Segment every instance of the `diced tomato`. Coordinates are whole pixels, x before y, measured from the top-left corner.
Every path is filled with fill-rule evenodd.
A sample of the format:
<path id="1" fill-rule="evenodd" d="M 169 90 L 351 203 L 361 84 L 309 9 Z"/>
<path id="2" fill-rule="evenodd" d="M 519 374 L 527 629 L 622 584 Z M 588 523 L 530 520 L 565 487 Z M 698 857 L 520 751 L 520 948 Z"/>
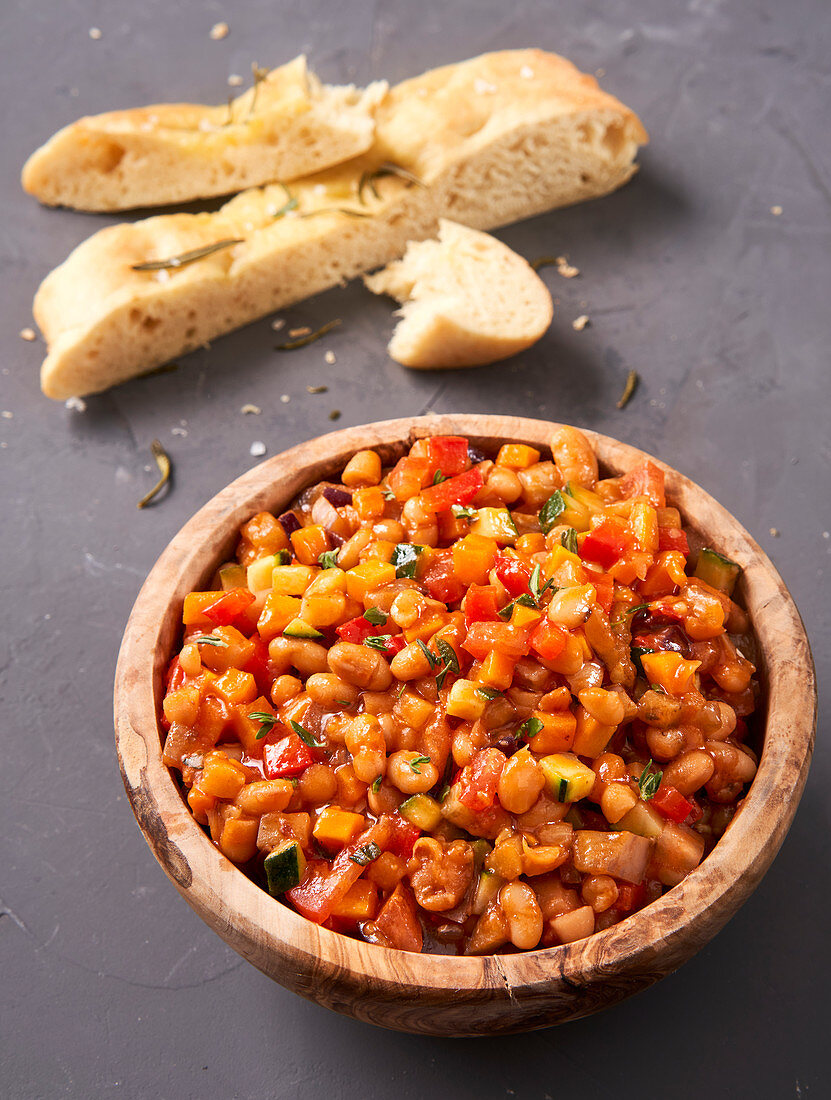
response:
<path id="1" fill-rule="evenodd" d="M 322 923 L 328 919 L 328 912 L 324 917 L 323 913 L 327 903 L 327 883 L 330 868 L 328 863 L 322 860 L 316 860 L 307 862 L 306 870 L 303 880 L 299 885 L 288 890 L 286 896 L 301 915 L 318 923 Z"/>
<path id="2" fill-rule="evenodd" d="M 650 801 L 654 808 L 665 817 L 677 823 L 683 822 L 693 810 L 693 804 L 689 801 L 674 787 L 670 785 L 661 784 L 657 791 L 652 797 Z"/>
<path id="3" fill-rule="evenodd" d="M 703 810 L 697 800 L 691 795 L 688 799 L 692 806 L 692 810 L 685 820 L 686 824 L 691 826 L 698 822 L 703 816 Z"/>
<path id="4" fill-rule="evenodd" d="M 465 585 L 459 580 L 454 571 L 453 554 L 452 549 L 435 551 L 432 555 L 430 562 L 423 574 L 421 579 L 431 597 L 446 604 L 455 603 L 461 600 L 465 593 Z"/>
<path id="5" fill-rule="evenodd" d="M 395 949 L 420 952 L 423 946 L 423 931 L 418 918 L 415 900 L 412 890 L 400 882 L 384 904 L 375 919 L 374 924 L 388 946 Z"/>
<path id="6" fill-rule="evenodd" d="M 300 774 L 317 760 L 312 749 L 303 742 L 298 735 L 292 732 L 274 744 L 266 744 L 263 751 L 263 760 L 264 770 L 268 779 L 282 778 L 295 776 Z"/>
<path id="7" fill-rule="evenodd" d="M 430 464 L 430 473 L 433 477 L 437 471 L 448 478 L 459 474 L 467 470 L 470 464 L 468 452 L 468 443 L 466 438 L 454 436 L 438 436 L 427 439 L 427 457 Z"/>
<path id="8" fill-rule="evenodd" d="M 422 491 L 419 498 L 425 507 L 432 511 L 438 512 L 448 510 L 453 504 L 464 505 L 470 504 L 484 485 L 484 480 L 479 469 L 475 467 L 460 474 Z"/>
<path id="9" fill-rule="evenodd" d="M 620 488 L 624 497 L 645 497 L 657 508 L 662 508 L 666 506 L 664 472 L 651 461 L 647 460 L 632 469 L 621 481 Z"/>
<path id="10" fill-rule="evenodd" d="M 684 531 L 679 528 L 667 528 L 661 527 L 659 530 L 659 551 L 669 550 L 678 551 L 687 556 L 690 552 L 687 537 Z"/>
<path id="11" fill-rule="evenodd" d="M 484 660 L 493 649 L 504 655 L 518 660 L 530 651 L 530 631 L 526 628 L 520 628 L 499 621 L 497 622 L 474 622 L 469 629 L 463 646 L 475 659 Z"/>
<path id="12" fill-rule="evenodd" d="M 254 644 L 255 648 L 252 655 L 243 667 L 243 671 L 251 673 L 255 678 L 259 691 L 263 694 L 269 694 L 275 678 L 270 662 L 267 644 L 256 634 L 249 640 Z"/>
<path id="13" fill-rule="evenodd" d="M 580 556 L 584 559 L 597 562 L 605 569 L 610 568 L 623 554 L 631 542 L 631 536 L 625 524 L 618 518 L 612 516 L 605 518 L 587 534 L 580 548 Z"/>
<path id="14" fill-rule="evenodd" d="M 406 821 L 397 814 L 388 817 L 391 829 L 386 845 L 386 850 L 406 860 L 410 858 L 415 844 L 421 834 L 421 830 L 416 826 Z"/>
<path id="15" fill-rule="evenodd" d="M 643 907 L 646 900 L 646 885 L 644 881 L 636 885 L 625 883 L 618 883 L 618 897 L 615 903 L 615 908 L 623 912 L 632 912 Z"/>
<path id="16" fill-rule="evenodd" d="M 465 623 L 468 630 L 474 622 L 491 621 L 498 621 L 498 610 L 497 591 L 493 586 L 470 585 L 462 602 L 462 609 L 465 615 Z"/>
<path id="17" fill-rule="evenodd" d="M 309 861 L 303 882 L 286 892 L 286 897 L 302 915 L 320 925 L 331 916 L 332 911 L 346 895 L 365 870 L 365 865 L 350 858 L 360 848 L 373 842 L 384 848 L 389 830 L 389 818 L 383 816 L 343 849 L 331 865 L 321 861 Z"/>
<path id="18" fill-rule="evenodd" d="M 495 570 L 498 578 L 510 595 L 515 598 L 529 591 L 529 586 L 531 575 L 531 569 L 520 559 L 500 554 L 495 565 Z"/>
<path id="19" fill-rule="evenodd" d="M 340 639 L 347 642 L 360 645 L 370 636 L 379 632 L 379 627 L 370 623 L 362 614 L 336 627 L 336 632 Z"/>
<path id="20" fill-rule="evenodd" d="M 536 626 L 530 637 L 531 647 L 545 660 L 554 660 L 561 655 L 566 646 L 569 634 L 568 629 L 561 624 L 551 622 L 547 618 L 543 618 Z"/>
<path id="21" fill-rule="evenodd" d="M 589 577 L 589 582 L 595 587 L 597 604 L 608 614 L 610 613 L 614 597 L 614 578 L 605 573 L 591 573 Z"/>
<path id="22" fill-rule="evenodd" d="M 481 812 L 490 808 L 494 802 L 500 777 L 507 761 L 504 753 L 493 747 L 476 752 L 469 765 L 462 769 L 458 785 L 458 798 L 461 803 L 474 812 Z"/>
<path id="23" fill-rule="evenodd" d="M 203 609 L 203 614 L 215 624 L 223 626 L 235 625 L 237 618 L 245 612 L 255 601 L 255 597 L 248 589 L 237 587 L 226 592 L 213 603 Z"/>
<path id="24" fill-rule="evenodd" d="M 427 458 L 415 456 L 404 456 L 396 465 L 387 477 L 387 483 L 399 502 L 403 502 L 418 494 L 420 490 L 430 479 L 430 465 Z"/>
<path id="25" fill-rule="evenodd" d="M 181 666 L 178 655 L 171 660 L 168 667 L 167 676 L 166 693 L 178 690 L 183 684 L 185 680 L 185 673 Z"/>

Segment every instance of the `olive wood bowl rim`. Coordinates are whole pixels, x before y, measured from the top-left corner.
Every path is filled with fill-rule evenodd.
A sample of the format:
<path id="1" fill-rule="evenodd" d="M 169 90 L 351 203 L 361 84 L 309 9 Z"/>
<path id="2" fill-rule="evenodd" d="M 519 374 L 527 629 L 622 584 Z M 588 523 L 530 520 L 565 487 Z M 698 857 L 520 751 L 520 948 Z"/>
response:
<path id="1" fill-rule="evenodd" d="M 743 564 L 742 587 L 767 678 L 765 737 L 759 768 L 740 813 L 701 865 L 656 901 L 608 929 L 571 944 L 512 954 L 468 957 L 409 953 L 372 945 L 319 927 L 272 898 L 222 855 L 193 818 L 170 771 L 162 764 L 158 718 L 164 672 L 180 625 L 183 594 L 205 582 L 234 541 L 240 525 L 256 511 L 284 506 L 303 488 L 342 468 L 351 453 L 369 447 L 391 455 L 427 435 L 460 433 L 476 444 L 523 441 L 544 448 L 557 423 L 516 417 L 475 414 L 448 414 L 374 422 L 319 436 L 272 457 L 240 476 L 203 506 L 177 533 L 157 560 L 137 598 L 124 633 L 115 677 L 114 712 L 117 753 L 125 786 L 140 829 L 162 867 L 189 903 L 230 945 L 277 981 L 340 1011 L 361 1015 L 354 1002 L 372 987 L 381 1003 L 419 997 L 423 1012 L 452 1001 L 499 999 L 508 1014 L 526 997 L 545 1000 L 554 988 L 567 991 L 631 979 L 635 988 L 612 994 L 608 1004 L 676 969 L 722 927 L 758 884 L 777 852 L 793 819 L 807 776 L 816 726 L 816 682 L 808 640 L 796 606 L 773 564 L 739 522 L 699 486 L 651 454 L 582 427 L 605 468 L 617 473 L 648 457 L 665 471 L 669 499 L 680 507 L 686 525 L 694 528 L 701 512 L 707 513 L 711 543 Z M 544 1013 L 517 1027 L 493 1026 L 494 1031 L 544 1025 L 595 1010 L 596 1006 L 568 1012 Z M 375 1020 L 405 1030 L 433 1031 L 429 1022 L 422 1026 Z M 306 980 L 312 971 L 326 992 L 319 995 Z M 474 1034 L 470 1026 L 459 1026 L 455 1034 Z M 331 992 L 341 986 L 343 998 Z"/>

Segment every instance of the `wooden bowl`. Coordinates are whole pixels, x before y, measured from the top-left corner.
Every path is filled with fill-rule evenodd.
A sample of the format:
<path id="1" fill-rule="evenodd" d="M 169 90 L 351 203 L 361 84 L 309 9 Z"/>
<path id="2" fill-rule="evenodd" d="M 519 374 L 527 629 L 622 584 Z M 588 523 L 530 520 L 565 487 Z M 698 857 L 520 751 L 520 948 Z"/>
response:
<path id="1" fill-rule="evenodd" d="M 235 950 L 280 984 L 325 1006 L 389 1028 L 424 1034 L 466 1036 L 530 1030 L 583 1016 L 620 1001 L 675 970 L 716 934 L 752 892 L 773 860 L 792 821 L 807 776 L 816 722 L 815 676 L 808 641 L 796 607 L 773 565 L 739 523 L 702 489 L 664 463 L 668 496 L 681 510 L 692 533 L 744 566 L 739 596 L 751 618 L 758 643 L 757 661 L 766 699 L 758 719 L 764 726 L 764 746 L 757 774 L 742 810 L 709 856 L 681 884 L 619 924 L 570 945 L 492 957 L 448 957 L 387 950 L 318 927 L 268 895 L 222 855 L 191 816 L 176 780 L 162 762 L 159 716 L 165 669 L 180 632 L 183 597 L 208 582 L 217 564 L 232 555 L 240 525 L 258 510 L 282 510 L 301 489 L 341 470 L 356 449 L 374 448 L 391 464 L 420 436 L 460 433 L 490 452 L 505 441 L 526 442 L 545 450 L 553 425 L 542 421 L 502 416 L 448 415 L 389 421 L 340 431 L 302 444 L 257 466 L 218 494 L 183 527 L 161 556 L 139 594 L 124 635 L 115 681 L 115 730 L 122 775 L 136 818 L 157 860 L 193 909 Z M 642 451 L 588 431 L 604 470 L 614 475 L 646 457 Z"/>

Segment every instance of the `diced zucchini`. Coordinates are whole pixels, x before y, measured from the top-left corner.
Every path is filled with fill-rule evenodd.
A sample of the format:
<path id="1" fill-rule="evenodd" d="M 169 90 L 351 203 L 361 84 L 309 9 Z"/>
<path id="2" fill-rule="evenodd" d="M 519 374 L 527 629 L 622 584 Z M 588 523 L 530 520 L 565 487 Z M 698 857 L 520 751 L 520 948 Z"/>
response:
<path id="1" fill-rule="evenodd" d="M 220 567 L 219 572 L 219 576 L 223 591 L 228 591 L 235 588 L 247 586 L 247 572 L 244 567 L 236 563 L 228 563 Z"/>
<path id="2" fill-rule="evenodd" d="M 246 573 L 246 582 L 248 589 L 254 593 L 267 592 L 272 589 L 272 576 L 276 561 L 274 554 L 258 559 L 248 566 Z"/>
<path id="3" fill-rule="evenodd" d="M 442 818 L 441 807 L 439 803 L 426 794 L 415 794 L 400 805 L 399 810 L 400 815 L 406 820 L 426 832 L 431 832 L 438 825 Z"/>
<path id="4" fill-rule="evenodd" d="M 323 636 L 321 632 L 300 617 L 294 617 L 283 630 L 283 636 L 292 638 L 315 639 L 319 638 Z"/>
<path id="5" fill-rule="evenodd" d="M 704 548 L 700 552 L 694 575 L 717 590 L 722 591 L 731 597 L 738 577 L 742 570 L 740 566 L 711 548 Z"/>
<path id="6" fill-rule="evenodd" d="M 492 850 L 492 845 L 485 840 L 480 838 L 470 842 L 474 853 L 474 865 L 477 869 L 481 867 L 485 859 Z"/>
<path id="7" fill-rule="evenodd" d="M 510 512 L 507 508 L 486 507 L 478 509 L 470 528 L 470 533 L 481 536 L 491 538 L 502 544 L 508 544 L 514 542 L 518 536 L 518 531 Z"/>
<path id="8" fill-rule="evenodd" d="M 663 831 L 665 819 L 646 802 L 639 801 L 631 810 L 612 827 L 615 831 L 624 831 L 648 838 L 657 839 Z"/>
<path id="9" fill-rule="evenodd" d="M 556 800 L 563 803 L 578 801 L 590 793 L 596 780 L 595 772 L 580 762 L 576 755 L 567 753 L 549 755 L 541 759 L 539 763 L 544 775 L 549 793 Z"/>
<path id="10" fill-rule="evenodd" d="M 267 881 L 268 890 L 271 895 L 277 896 L 298 885 L 301 881 L 305 872 L 306 862 L 302 849 L 296 840 L 286 840 L 265 857 L 264 865 Z"/>
<path id="11" fill-rule="evenodd" d="M 497 895 L 505 881 L 493 871 L 483 869 L 480 875 L 473 901 L 472 910 L 474 914 L 482 914 L 491 902 Z"/>

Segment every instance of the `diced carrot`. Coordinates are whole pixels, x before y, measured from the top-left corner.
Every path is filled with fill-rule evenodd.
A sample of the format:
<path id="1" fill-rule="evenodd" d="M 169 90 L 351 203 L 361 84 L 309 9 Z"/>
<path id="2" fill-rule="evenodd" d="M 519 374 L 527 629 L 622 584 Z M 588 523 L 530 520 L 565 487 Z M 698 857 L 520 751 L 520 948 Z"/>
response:
<path id="1" fill-rule="evenodd" d="M 694 675 L 702 662 L 683 659 L 680 654 L 672 651 L 642 654 L 641 661 L 648 683 L 657 685 L 669 694 L 680 695 L 692 690 L 694 686 Z"/>
<path id="2" fill-rule="evenodd" d="M 291 540 L 295 556 L 300 563 L 309 566 L 316 564 L 321 554 L 330 549 L 330 542 L 328 534 L 322 526 L 316 525 L 309 525 L 292 532 Z"/>
<path id="3" fill-rule="evenodd" d="M 542 711 L 534 711 L 532 717 L 542 723 L 542 728 L 528 743 L 531 750 L 536 753 L 544 755 L 554 753 L 571 751 L 574 743 L 577 727 L 577 719 L 570 709 L 553 713 L 546 713 Z"/>

